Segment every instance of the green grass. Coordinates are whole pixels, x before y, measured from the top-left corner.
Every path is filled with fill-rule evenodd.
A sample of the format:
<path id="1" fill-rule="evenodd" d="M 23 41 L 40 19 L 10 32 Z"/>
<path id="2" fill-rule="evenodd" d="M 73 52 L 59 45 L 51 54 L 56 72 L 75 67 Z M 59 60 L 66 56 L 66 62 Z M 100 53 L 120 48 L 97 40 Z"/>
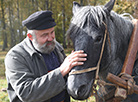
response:
<path id="1" fill-rule="evenodd" d="M 7 83 L 5 78 L 3 77 L 1 77 L 0 82 L 0 102 L 9 102 L 8 95 L 6 91 L 2 91 L 2 90 L 6 90 L 7 86 Z"/>
<path id="2" fill-rule="evenodd" d="M 0 102 L 9 102 L 8 95 L 6 91 L 2 91 L 2 90 L 6 90 L 7 86 L 7 82 L 5 76 L 5 72 L 4 59 L 7 52 L 8 51 L 1 51 L 0 49 Z"/>
<path id="3" fill-rule="evenodd" d="M 8 51 L 0 51 L 0 77 L 5 77 L 5 73 L 4 60 L 5 56 L 7 52 Z"/>
<path id="4" fill-rule="evenodd" d="M 7 87 L 7 82 L 5 76 L 5 72 L 4 59 L 7 52 L 8 51 L 1 51 L 1 48 L 0 51 L 0 102 L 9 102 L 8 96 L 7 92 L 2 91 L 4 88 L 4 91 Z M 65 49 L 66 56 L 67 55 L 69 55 L 73 49 L 71 48 L 67 49 Z M 95 102 L 95 101 L 94 97 L 90 97 L 87 101 L 88 102 Z M 71 98 L 71 102 L 86 102 L 86 100 L 82 101 L 78 101 Z"/>

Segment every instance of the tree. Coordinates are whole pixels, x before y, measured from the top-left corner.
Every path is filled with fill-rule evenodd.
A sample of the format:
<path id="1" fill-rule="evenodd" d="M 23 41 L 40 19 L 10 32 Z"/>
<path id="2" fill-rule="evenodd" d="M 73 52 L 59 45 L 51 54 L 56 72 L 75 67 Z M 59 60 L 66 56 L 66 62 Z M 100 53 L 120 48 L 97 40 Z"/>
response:
<path id="1" fill-rule="evenodd" d="M 2 26 L 3 30 L 2 31 L 3 39 L 3 43 L 2 52 L 3 50 L 4 52 L 5 48 L 9 47 L 7 45 L 7 37 L 6 28 L 5 17 L 4 4 L 4 0 L 1 0 L 1 5 L 2 19 Z"/>
<path id="2" fill-rule="evenodd" d="M 80 0 L 80 4 L 83 5 L 83 0 Z"/>
<path id="3" fill-rule="evenodd" d="M 49 1 L 47 0 L 45 2 L 46 6 L 46 10 L 48 10 L 49 5 Z"/>
<path id="4" fill-rule="evenodd" d="M 10 38 L 11 38 L 10 41 L 10 48 L 12 48 L 16 43 L 16 38 L 17 34 L 16 36 L 14 26 L 15 25 L 13 17 L 14 17 L 13 14 L 14 16 L 13 11 L 13 7 L 12 9 L 13 5 L 11 1 L 10 1 L 7 3 L 8 7 L 9 15 L 8 13 L 9 26 Z"/>
<path id="5" fill-rule="evenodd" d="M 17 16 L 18 26 L 17 30 L 18 28 L 19 41 L 20 43 L 23 39 L 23 38 L 22 34 L 23 36 L 22 31 L 24 29 L 22 29 L 20 17 L 20 5 L 19 0 L 17 0 L 16 4 L 17 2 Z"/>
<path id="6" fill-rule="evenodd" d="M 134 7 L 135 5 L 134 10 L 134 17 L 138 19 L 138 0 L 134 0 L 135 4 Z"/>
<path id="7" fill-rule="evenodd" d="M 64 5 L 64 0 L 63 1 L 63 6 L 62 4 L 63 9 L 62 7 L 62 12 L 63 20 L 62 18 L 63 24 L 62 25 L 63 37 L 63 47 L 66 48 L 67 48 L 65 38 L 65 5 L 64 7 L 65 3 Z"/>
<path id="8" fill-rule="evenodd" d="M 0 38 L 3 45 L 3 49 L 4 51 L 8 44 L 10 47 L 14 46 L 14 45 L 23 40 L 24 37 L 26 37 L 26 28 L 22 26 L 22 21 L 26 19 L 29 15 L 39 10 L 52 10 L 53 14 L 53 16 L 57 25 L 55 28 L 56 34 L 56 40 L 60 42 L 66 49 L 66 44 L 67 44 L 69 40 L 66 41 L 66 36 L 65 34 L 67 30 L 69 27 L 70 21 L 73 15 L 72 14 L 72 8 L 73 2 L 74 0 L 0 0 L 1 1 L 0 10 L 1 15 L 0 16 L 0 27 L 1 25 L 0 34 Z M 131 14 L 132 15 L 136 18 L 138 18 L 138 0 L 122 0 L 116 0 L 116 4 L 114 7 L 114 11 L 116 11 L 118 13 L 122 13 L 126 12 Z M 103 5 L 108 2 L 110 1 L 108 0 L 75 0 L 77 2 L 81 5 L 89 5 L 89 4 L 93 6 L 98 5 Z"/>

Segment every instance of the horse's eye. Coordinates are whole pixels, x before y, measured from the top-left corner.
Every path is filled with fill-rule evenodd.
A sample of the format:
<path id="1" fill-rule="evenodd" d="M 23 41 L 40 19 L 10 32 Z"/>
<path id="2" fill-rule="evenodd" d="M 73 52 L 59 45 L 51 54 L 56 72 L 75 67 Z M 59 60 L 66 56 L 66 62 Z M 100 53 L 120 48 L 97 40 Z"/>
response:
<path id="1" fill-rule="evenodd" d="M 100 42 L 102 40 L 102 36 L 98 36 L 95 40 L 96 43 Z"/>

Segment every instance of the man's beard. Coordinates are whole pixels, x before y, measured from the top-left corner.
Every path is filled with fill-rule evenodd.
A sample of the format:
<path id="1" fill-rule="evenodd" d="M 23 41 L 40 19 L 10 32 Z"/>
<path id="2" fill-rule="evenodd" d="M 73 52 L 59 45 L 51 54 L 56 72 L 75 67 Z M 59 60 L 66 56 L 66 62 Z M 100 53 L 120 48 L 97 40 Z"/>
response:
<path id="1" fill-rule="evenodd" d="M 48 54 L 52 52 L 55 48 L 55 40 L 56 42 L 55 38 L 53 41 L 48 41 L 42 45 L 39 45 L 36 39 L 35 38 L 32 42 L 33 45 L 36 50 L 42 53 Z M 51 45 L 48 45 L 49 44 Z"/>

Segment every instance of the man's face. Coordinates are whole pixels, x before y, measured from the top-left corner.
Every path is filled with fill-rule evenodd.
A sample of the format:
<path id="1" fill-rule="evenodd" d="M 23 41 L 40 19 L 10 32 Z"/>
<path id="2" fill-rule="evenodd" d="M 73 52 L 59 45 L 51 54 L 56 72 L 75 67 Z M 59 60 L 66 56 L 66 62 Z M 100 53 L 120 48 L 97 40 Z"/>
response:
<path id="1" fill-rule="evenodd" d="M 46 53 L 47 54 L 53 51 L 55 47 L 55 32 L 54 27 L 51 28 L 43 30 L 36 30 L 35 32 L 35 36 L 34 34 L 32 42 L 36 50 L 37 50 L 42 53 Z"/>

